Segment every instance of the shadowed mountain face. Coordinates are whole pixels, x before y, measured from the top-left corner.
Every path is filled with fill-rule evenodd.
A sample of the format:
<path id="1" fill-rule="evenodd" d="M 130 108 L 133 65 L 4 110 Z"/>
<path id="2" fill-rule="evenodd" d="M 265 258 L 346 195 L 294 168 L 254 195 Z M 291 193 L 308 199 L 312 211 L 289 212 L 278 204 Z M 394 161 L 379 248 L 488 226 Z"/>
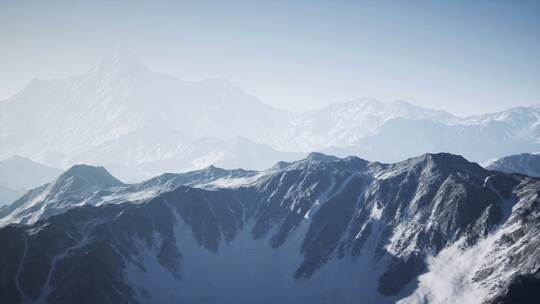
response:
<path id="1" fill-rule="evenodd" d="M 73 204 L 68 211 L 54 216 L 30 216 L 42 219 L 29 225 L 7 225 L 0 232 L 0 273 L 0 292 L 3 302 L 92 303 L 110 302 L 119 303 L 255 303 L 427 303 L 456 302 L 471 303 L 512 301 L 517 290 L 536 284 L 540 261 L 539 241 L 540 181 L 531 178 L 489 171 L 454 154 L 428 154 L 394 164 L 371 163 L 355 157 L 341 159 L 314 153 L 302 161 L 279 164 L 268 170 L 260 172 L 211 168 L 181 175 L 164 175 L 139 184 L 124 185 L 97 168 L 75 174 L 95 189 L 84 192 L 82 187 L 69 188 Z M 43 210 L 55 205 L 55 201 L 33 200 Z M 58 184 L 57 190 L 47 192 L 49 196 L 59 197 L 65 187 Z M 28 200 L 27 207 L 18 210 L 36 210 Z M 89 203 L 75 208 L 78 199 Z M 98 182 L 86 174 L 105 181 Z M 56 182 L 69 180 L 71 176 Z"/>
<path id="2" fill-rule="evenodd" d="M 320 109 L 298 113 L 276 109 L 261 103 L 254 97 L 225 80 L 185 81 L 151 71 L 125 50 L 105 56 L 96 67 L 84 74 L 63 79 L 45 80 L 34 80 L 10 99 L 0 104 L 0 157 L 16 154 L 27 156 L 47 164 L 65 168 L 77 163 L 99 164 L 105 166 L 124 180 L 140 180 L 168 171 L 176 172 L 199 169 L 213 164 L 229 168 L 238 167 L 261 170 L 280 160 L 287 161 L 299 160 L 311 151 L 324 151 L 341 156 L 355 155 L 375 161 L 393 162 L 428 152 L 449 152 L 459 154 L 475 161 L 483 161 L 516 153 L 540 151 L 540 106 L 514 108 L 497 113 L 463 118 L 441 111 L 423 108 L 401 101 L 386 104 L 370 99 L 360 99 L 342 103 L 334 103 Z"/>

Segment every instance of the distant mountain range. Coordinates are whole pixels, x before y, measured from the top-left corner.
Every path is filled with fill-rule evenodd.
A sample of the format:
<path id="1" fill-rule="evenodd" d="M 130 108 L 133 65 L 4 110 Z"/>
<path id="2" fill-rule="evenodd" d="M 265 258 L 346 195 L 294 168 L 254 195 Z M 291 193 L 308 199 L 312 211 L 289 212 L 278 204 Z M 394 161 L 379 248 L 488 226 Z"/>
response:
<path id="1" fill-rule="evenodd" d="M 517 173 L 534 177 L 540 178 L 540 154 L 522 153 L 516 155 L 512 155 L 489 161 L 484 164 L 484 167 L 491 170 L 495 170 L 508 173 Z"/>
<path id="2" fill-rule="evenodd" d="M 0 156 L 23 155 L 47 164 L 63 167 L 78 163 L 102 164 L 128 179 L 160 173 L 166 163 L 168 170 L 177 171 L 203 167 L 213 164 L 236 166 L 238 164 L 253 166 L 253 155 L 257 155 L 257 166 L 261 169 L 278 161 L 299 157 L 295 154 L 276 152 L 268 146 L 257 144 L 242 137 L 256 138 L 257 133 L 264 137 L 263 128 L 283 124 L 281 112 L 260 103 L 253 97 L 225 81 L 211 80 L 198 83 L 179 80 L 173 77 L 151 72 L 125 50 L 105 56 L 100 64 L 86 74 L 65 79 L 35 80 L 9 100 L 0 103 Z"/>
<path id="3" fill-rule="evenodd" d="M 0 160 L 0 206 L 6 204 L 11 203 L 17 199 L 30 189 L 40 186 L 53 180 L 63 172 L 61 170 L 40 164 L 29 159 L 18 156 L 14 156 L 4 160 Z"/>
<path id="4" fill-rule="evenodd" d="M 191 82 L 152 72 L 127 51 L 121 50 L 104 57 L 100 64 L 85 74 L 62 79 L 34 80 L 13 97 L 0 103 L 0 159 L 13 155 L 22 155 L 55 167 L 66 168 L 77 163 L 103 165 L 120 177 L 128 181 L 139 180 L 168 171 L 176 172 L 198 169 L 213 164 L 228 168 L 263 169 L 280 160 L 290 161 L 302 158 L 312 151 L 322 151 L 340 156 L 355 155 L 375 161 L 393 162 L 428 152 L 450 152 L 463 155 L 469 159 L 479 162 L 512 154 L 540 151 L 540 106 L 513 108 L 502 112 L 471 117 L 461 118 L 446 112 L 423 108 L 401 101 L 385 104 L 372 99 L 361 99 L 343 103 L 335 103 L 321 109 L 298 113 L 289 112 L 262 104 L 254 97 L 224 80 L 208 80 L 200 82 Z"/>
<path id="5" fill-rule="evenodd" d="M 312 152 L 306 159 L 293 162 L 281 162 L 264 171 L 226 170 L 213 167 L 181 174 L 164 174 L 137 184 L 124 184 L 102 167 L 78 165 L 69 169 L 52 182 L 29 192 L 12 204 L 0 209 L 0 283 L 0 301 L 6 303 L 359 303 L 532 303 L 540 297 L 540 180 L 522 175 L 490 171 L 459 156 L 445 153 L 424 155 L 392 164 L 370 162 L 354 157 L 340 158 Z"/>

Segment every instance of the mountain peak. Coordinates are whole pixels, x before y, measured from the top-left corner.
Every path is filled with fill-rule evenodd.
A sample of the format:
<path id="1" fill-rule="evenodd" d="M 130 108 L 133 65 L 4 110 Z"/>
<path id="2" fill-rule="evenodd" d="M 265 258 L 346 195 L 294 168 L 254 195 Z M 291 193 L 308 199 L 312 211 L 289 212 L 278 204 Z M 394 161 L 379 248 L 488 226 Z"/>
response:
<path id="1" fill-rule="evenodd" d="M 82 164 L 78 164 L 73 166 L 63 173 L 57 180 L 64 180 L 70 178 L 79 178 L 85 181 L 86 183 L 100 187 L 105 188 L 124 185 L 123 183 L 110 174 L 104 167 L 100 166 L 93 166 Z"/>
<path id="2" fill-rule="evenodd" d="M 455 154 L 443 152 L 439 152 L 441 153 L 429 153 L 423 154 L 423 155 L 419 157 L 428 160 L 437 162 L 454 163 L 469 163 L 463 156 Z"/>
<path id="3" fill-rule="evenodd" d="M 407 101 L 403 100 L 394 100 L 391 104 L 398 107 L 413 108 L 418 107 Z"/>
<path id="4" fill-rule="evenodd" d="M 339 158 L 335 156 L 331 155 L 327 155 L 319 152 L 312 152 L 304 159 L 309 162 L 322 163 L 335 161 L 340 159 Z"/>
<path id="5" fill-rule="evenodd" d="M 98 73 L 103 74 L 116 74 L 125 73 L 144 72 L 148 72 L 148 68 L 137 59 L 130 51 L 125 48 L 117 48 L 112 52 L 104 55 L 100 63 L 96 69 Z"/>
<path id="6" fill-rule="evenodd" d="M 474 172 L 481 175 L 486 174 L 487 171 L 481 166 L 477 163 L 471 162 L 464 158 L 463 156 L 450 153 L 427 153 L 417 157 L 413 158 L 400 163 L 412 163 L 417 165 L 426 166 L 430 166 L 438 168 L 440 170 L 447 172 L 457 172 L 466 171 L 470 173 Z"/>
<path id="7" fill-rule="evenodd" d="M 290 168 L 297 168 L 311 165 L 315 164 L 316 165 L 336 161 L 341 159 L 332 155 L 328 155 L 318 152 L 311 152 L 303 159 L 291 162 L 279 161 L 270 169 L 275 170 L 286 170 Z"/>
<path id="8" fill-rule="evenodd" d="M 194 171 L 197 172 L 209 174 L 213 174 L 225 172 L 226 170 L 222 168 L 217 167 L 213 165 L 210 165 L 206 167 L 199 170 Z"/>
<path id="9" fill-rule="evenodd" d="M 372 98 L 364 97 L 362 98 L 357 98 L 346 102 L 332 103 L 329 105 L 332 107 L 354 106 L 356 106 L 364 108 L 378 108 L 383 107 L 386 105 L 385 104 L 376 99 Z"/>

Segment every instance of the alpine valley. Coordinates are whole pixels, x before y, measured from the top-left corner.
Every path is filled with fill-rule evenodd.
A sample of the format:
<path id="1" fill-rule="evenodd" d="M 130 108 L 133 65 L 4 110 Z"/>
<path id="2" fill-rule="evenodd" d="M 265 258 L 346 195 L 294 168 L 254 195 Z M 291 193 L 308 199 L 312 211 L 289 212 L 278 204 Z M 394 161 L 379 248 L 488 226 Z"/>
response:
<path id="1" fill-rule="evenodd" d="M 187 173 L 165 174 L 134 184 L 124 184 L 104 168 L 85 165 L 73 166 L 50 183 L 29 191 L 13 203 L 0 209 L 0 302 L 5 303 L 462 303 L 536 303 L 540 297 L 540 180 L 526 175 L 490 171 L 460 156 L 446 153 L 426 154 L 391 164 L 371 162 L 355 157 L 340 158 L 314 152 L 300 161 L 278 163 L 269 169 L 258 171 L 220 169 L 213 166 Z"/>

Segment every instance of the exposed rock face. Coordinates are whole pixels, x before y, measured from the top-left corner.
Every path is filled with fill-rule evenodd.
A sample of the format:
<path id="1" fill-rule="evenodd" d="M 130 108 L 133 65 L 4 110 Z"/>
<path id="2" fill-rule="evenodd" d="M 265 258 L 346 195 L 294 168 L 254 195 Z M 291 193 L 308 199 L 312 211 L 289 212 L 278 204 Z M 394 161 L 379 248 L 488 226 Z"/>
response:
<path id="1" fill-rule="evenodd" d="M 371 163 L 355 157 L 340 159 L 313 154 L 303 161 L 279 164 L 265 172 L 240 171 L 233 173 L 212 168 L 192 174 L 199 177 L 214 173 L 196 188 L 185 186 L 189 180 L 163 191 L 157 191 L 136 203 L 111 200 L 101 206 L 86 205 L 27 225 L 8 225 L 0 230 L 0 273 L 0 297 L 7 302 L 93 303 L 172 302 L 199 303 L 373 303 L 442 303 L 441 299 L 448 301 L 509 303 L 527 296 L 520 291 L 537 282 L 540 257 L 539 241 L 540 181 L 529 177 L 489 171 L 458 156 L 447 154 L 429 154 L 394 164 Z M 106 194 L 94 193 L 93 198 L 129 192 L 130 187 L 150 187 L 155 180 L 144 184 L 109 187 Z M 217 176 L 227 176 L 228 183 L 215 183 Z"/>

